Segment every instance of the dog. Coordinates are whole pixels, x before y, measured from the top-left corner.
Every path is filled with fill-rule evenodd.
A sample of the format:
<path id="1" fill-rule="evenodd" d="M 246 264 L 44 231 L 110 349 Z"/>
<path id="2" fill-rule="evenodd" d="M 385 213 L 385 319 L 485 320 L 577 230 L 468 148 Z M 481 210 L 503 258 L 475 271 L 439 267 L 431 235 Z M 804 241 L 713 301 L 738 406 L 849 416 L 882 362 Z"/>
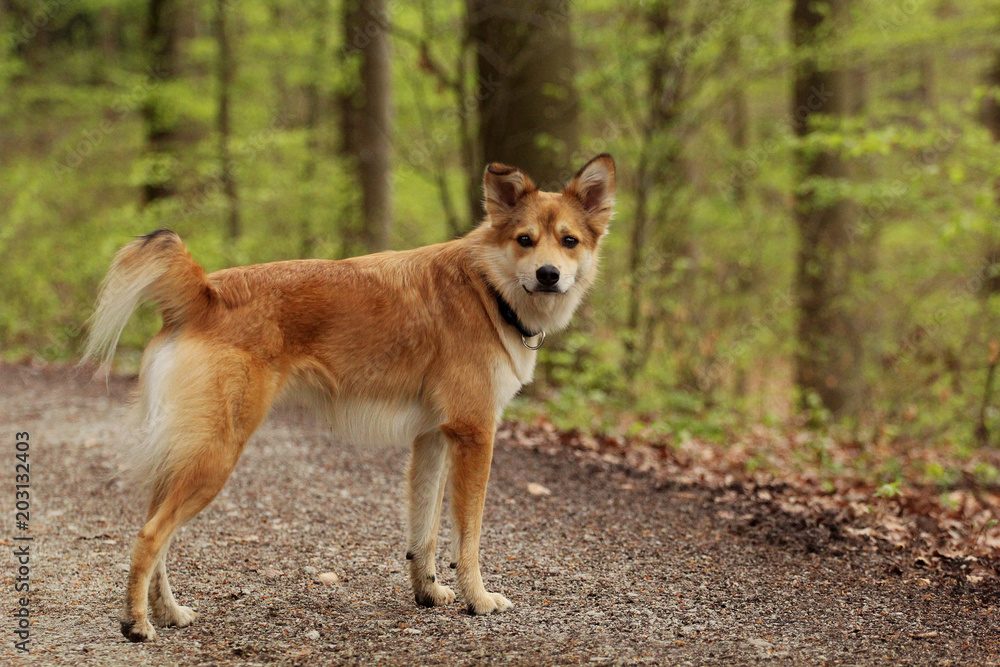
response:
<path id="1" fill-rule="evenodd" d="M 205 508 L 223 487 L 248 441 L 278 396 L 302 385 L 313 387 L 336 429 L 357 440 L 400 441 L 413 445 L 408 468 L 408 566 L 415 602 L 426 607 L 453 604 L 456 594 L 437 580 L 435 562 L 438 528 L 446 481 L 451 477 L 452 561 L 459 595 L 471 615 L 501 612 L 513 607 L 508 598 L 485 589 L 478 564 L 482 516 L 496 427 L 506 405 L 533 376 L 537 352 L 546 334 L 564 328 L 597 275 L 599 247 L 614 211 L 615 164 L 603 153 L 585 164 L 560 193 L 540 191 L 523 170 L 493 162 L 484 171 L 485 218 L 463 238 L 431 246 L 339 260 L 296 260 L 225 269 L 209 274 L 193 260 L 177 234 L 163 229 L 138 238 L 119 250 L 101 288 L 84 357 L 109 365 L 124 326 L 139 302 L 152 301 L 164 324 L 143 352 L 137 401 L 144 423 L 141 440 L 129 453 L 137 479 L 151 495 L 148 515 L 133 545 L 121 631 L 130 641 L 151 641 L 157 636 L 150 619 L 164 626 L 188 626 L 198 617 L 194 609 L 177 604 L 168 582 L 165 555 L 175 531 Z"/>

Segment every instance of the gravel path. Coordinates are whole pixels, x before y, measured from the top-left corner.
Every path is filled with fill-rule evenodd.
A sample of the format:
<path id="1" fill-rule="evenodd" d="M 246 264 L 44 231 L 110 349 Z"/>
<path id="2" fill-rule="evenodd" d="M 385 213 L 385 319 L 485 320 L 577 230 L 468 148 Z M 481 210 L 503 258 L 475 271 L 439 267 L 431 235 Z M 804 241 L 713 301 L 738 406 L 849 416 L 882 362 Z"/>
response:
<path id="1" fill-rule="evenodd" d="M 1000 643 L 994 598 L 899 566 L 903 558 L 845 538 L 817 540 L 790 516 L 757 521 L 752 502 L 722 504 L 712 490 L 658 484 L 646 477 L 577 458 L 569 451 L 541 452 L 501 441 L 497 446 L 485 517 L 482 558 L 487 587 L 504 592 L 517 606 L 505 615 L 473 618 L 461 613 L 461 605 L 424 610 L 413 603 L 404 566 L 403 472 L 407 451 L 393 448 L 360 448 L 337 443 L 316 421 L 291 409 L 272 416 L 253 439 L 228 485 L 213 504 L 179 534 L 169 560 L 178 602 L 193 605 L 203 616 L 189 629 L 162 629 L 153 645 L 131 645 L 120 636 L 116 616 L 124 590 L 128 550 L 144 509 L 128 502 L 116 473 L 116 451 L 127 447 L 130 431 L 125 402 L 132 380 L 89 383 L 67 370 L 0 366 L 0 393 L 6 478 L 0 485 L 0 539 L 13 549 L 14 432 L 29 430 L 32 444 L 32 654 L 26 657 L 13 651 L 14 569 L 9 555 L 3 562 L 3 662 L 87 665 L 235 664 L 742 664 L 767 660 L 791 664 L 997 664 Z M 340 583 L 324 587 L 315 574 L 336 572 Z M 529 482 L 547 486 L 552 495 L 529 495 Z M 449 584 L 453 575 L 441 558 L 438 570 Z"/>

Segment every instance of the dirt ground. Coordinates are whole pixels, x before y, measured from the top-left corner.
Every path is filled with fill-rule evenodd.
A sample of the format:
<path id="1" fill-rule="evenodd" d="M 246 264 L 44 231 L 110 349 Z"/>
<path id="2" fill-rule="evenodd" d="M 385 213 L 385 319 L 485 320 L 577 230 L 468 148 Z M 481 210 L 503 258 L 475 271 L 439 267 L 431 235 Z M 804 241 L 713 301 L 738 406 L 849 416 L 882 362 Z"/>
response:
<path id="1" fill-rule="evenodd" d="M 498 441 L 486 509 L 481 563 L 488 588 L 505 593 L 516 605 L 512 612 L 488 617 L 467 617 L 459 604 L 427 610 L 414 605 L 404 567 L 403 473 L 407 451 L 394 448 L 362 448 L 339 443 L 314 419 L 290 408 L 272 416 L 255 436 L 231 480 L 215 502 L 179 534 L 169 558 L 173 587 L 180 603 L 194 606 L 202 616 L 191 628 L 160 630 L 156 643 L 135 646 L 122 639 L 116 618 L 124 591 L 129 547 L 145 509 L 129 499 L 118 474 L 119 452 L 127 452 L 131 436 L 126 399 L 133 380 L 113 377 L 107 385 L 68 370 L 0 366 L 0 409 L 5 466 L 0 487 L 0 537 L 9 552 L 18 545 L 13 536 L 32 534 L 30 656 L 14 651 L 15 567 L 9 554 L 2 562 L 2 661 L 53 665 L 342 664 L 674 664 L 997 664 L 1000 658 L 996 587 L 974 587 L 945 573 L 916 570 L 907 555 L 860 542 L 838 530 L 783 514 L 749 499 L 724 500 L 718 491 L 662 482 L 603 463 L 583 461 L 569 450 L 538 450 Z M 14 523 L 15 432 L 29 431 L 32 503 L 29 534 L 18 530 Z M 324 572 L 337 573 L 340 582 L 327 587 L 316 580 Z M 439 557 L 439 575 L 450 584 L 454 574 Z M 528 484 L 544 485 L 551 495 L 529 494 Z"/>

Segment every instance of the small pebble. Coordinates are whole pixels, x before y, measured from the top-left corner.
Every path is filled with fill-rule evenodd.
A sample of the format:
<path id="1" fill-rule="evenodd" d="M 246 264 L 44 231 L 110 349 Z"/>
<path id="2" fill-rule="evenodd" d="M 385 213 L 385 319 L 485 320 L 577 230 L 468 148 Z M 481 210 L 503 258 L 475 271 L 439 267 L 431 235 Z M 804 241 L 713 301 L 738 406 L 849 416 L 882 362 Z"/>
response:
<path id="1" fill-rule="evenodd" d="M 327 572 L 319 575 L 318 579 L 323 585 L 330 586 L 339 583 L 340 580 L 338 574 L 331 572 Z"/>
<path id="2" fill-rule="evenodd" d="M 305 634 L 307 639 L 312 640 L 318 640 L 320 637 L 320 633 L 316 630 L 311 630 Z"/>
<path id="3" fill-rule="evenodd" d="M 551 491 L 546 487 L 540 484 L 536 483 L 529 483 L 527 486 L 527 490 L 529 494 L 537 496 L 543 495 L 546 496 L 551 495 Z"/>
<path id="4" fill-rule="evenodd" d="M 318 569 L 316 567 L 312 566 L 306 566 L 304 569 L 305 573 L 309 575 L 314 575 L 318 573 Z"/>

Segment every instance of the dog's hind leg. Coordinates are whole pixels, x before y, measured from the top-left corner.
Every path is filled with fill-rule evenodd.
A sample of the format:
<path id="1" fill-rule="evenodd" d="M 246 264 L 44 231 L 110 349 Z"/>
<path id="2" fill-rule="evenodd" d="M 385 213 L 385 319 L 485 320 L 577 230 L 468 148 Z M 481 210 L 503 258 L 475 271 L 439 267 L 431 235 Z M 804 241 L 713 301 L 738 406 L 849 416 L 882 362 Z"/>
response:
<path id="1" fill-rule="evenodd" d="M 187 627 L 199 616 L 192 608 L 179 605 L 174 597 L 168 579 L 166 567 L 166 557 L 169 547 L 169 542 L 162 550 L 151 579 L 148 595 L 149 609 L 153 620 L 157 625 L 166 626 Z"/>
<path id="2" fill-rule="evenodd" d="M 232 467 L 206 474 L 183 474 L 180 479 L 174 480 L 163 501 L 140 531 L 133 546 L 125 607 L 121 619 L 122 634 L 131 641 L 149 641 L 155 638 L 155 631 L 147 616 L 147 604 L 150 594 L 150 583 L 154 574 L 162 565 L 161 556 L 166 545 L 177 528 L 203 509 L 220 490 Z M 165 565 L 161 574 L 165 575 Z"/>
<path id="3" fill-rule="evenodd" d="M 409 497 L 409 537 L 407 555 L 413 591 L 417 604 L 430 607 L 451 604 L 455 599 L 455 592 L 437 582 L 435 559 L 439 525 L 446 479 L 447 455 L 447 443 L 442 433 L 436 430 L 417 437 L 414 442 L 408 471 Z"/>
<path id="4" fill-rule="evenodd" d="M 186 625 L 194 619 L 194 611 L 177 604 L 169 587 L 164 558 L 166 548 L 176 530 L 206 507 L 223 487 L 234 467 L 248 438 L 260 423 L 270 406 L 276 384 L 264 369 L 257 369 L 245 358 L 222 351 L 214 354 L 211 363 L 191 364 L 175 386 L 183 389 L 183 395 L 166 393 L 174 422 L 167 431 L 170 455 L 154 483 L 154 493 L 148 517 L 133 546 L 125 607 L 121 617 L 121 631 L 131 641 L 151 641 L 156 634 L 148 618 L 148 603 L 152 600 L 154 617 L 169 624 Z"/>

